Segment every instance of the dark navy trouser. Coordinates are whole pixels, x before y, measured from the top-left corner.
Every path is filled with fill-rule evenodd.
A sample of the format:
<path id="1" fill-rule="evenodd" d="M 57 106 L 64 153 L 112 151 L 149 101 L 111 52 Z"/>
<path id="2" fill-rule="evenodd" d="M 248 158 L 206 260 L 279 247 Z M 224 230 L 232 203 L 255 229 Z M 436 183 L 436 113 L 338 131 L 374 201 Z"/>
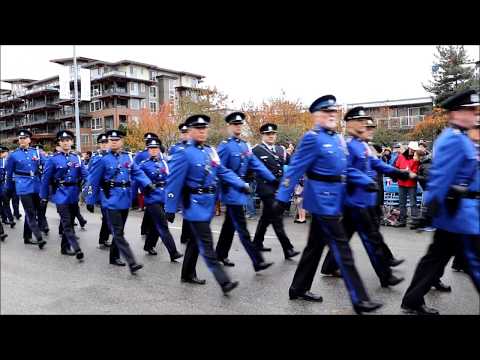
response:
<path id="1" fill-rule="evenodd" d="M 368 295 L 358 272 L 356 268 L 348 240 L 346 236 L 341 217 L 327 216 L 312 214 L 312 222 L 310 228 L 307 244 L 303 252 L 296 271 L 290 288 L 290 292 L 300 294 L 310 290 L 313 280 L 319 264 L 324 247 L 328 245 L 336 262 L 339 264 L 343 277 L 353 305 L 363 301 L 369 301 Z"/>
<path id="2" fill-rule="evenodd" d="M 38 213 L 40 212 L 40 199 L 38 193 L 31 193 L 33 194 L 20 195 L 20 199 L 24 208 L 25 214 L 24 228 L 23 235 L 24 241 L 31 239 L 33 232 L 38 242 L 42 237 L 41 231 L 39 225 Z"/>
<path id="3" fill-rule="evenodd" d="M 207 266 L 214 276 L 219 285 L 222 286 L 228 282 L 230 282 L 230 278 L 223 267 L 220 264 L 217 258 L 213 245 L 213 238 L 209 222 L 196 222 L 188 221 L 191 230 L 192 238 L 188 241 L 182 266 L 182 278 L 188 279 L 196 276 L 196 263 L 200 252 L 205 261 Z"/>
<path id="4" fill-rule="evenodd" d="M 468 266 L 467 272 L 470 276 L 478 293 L 480 294 L 480 236 L 476 235 L 468 235 L 451 233 L 437 228 L 433 237 L 433 241 L 429 247 L 426 254 L 421 259 L 416 268 L 412 281 L 403 298 L 402 305 L 412 308 L 415 308 L 425 304 L 424 297 L 443 273 L 445 267 L 453 256 L 462 252 Z"/>
<path id="5" fill-rule="evenodd" d="M 136 264 L 136 260 L 128 242 L 126 240 L 124 236 L 124 229 L 126 221 L 128 217 L 129 209 L 117 210 L 105 209 L 108 217 L 108 222 L 110 226 L 112 235 L 112 244 L 110 248 L 110 261 L 121 258 L 120 257 L 121 254 L 130 266 Z"/>
<path id="6" fill-rule="evenodd" d="M 62 232 L 61 249 L 65 250 L 71 247 L 75 252 L 81 249 L 75 236 L 75 233 L 73 227 L 74 218 L 77 204 L 56 204 L 57 211 L 60 216 L 60 222 L 62 226 Z"/>
<path id="7" fill-rule="evenodd" d="M 170 255 L 176 254 L 177 250 L 173 237 L 169 230 L 167 221 L 165 215 L 164 206 L 160 203 L 154 204 L 146 205 L 146 215 L 150 218 L 154 225 L 149 229 L 145 242 L 144 249 L 148 249 L 156 247 L 159 235 L 167 249 Z"/>
<path id="8" fill-rule="evenodd" d="M 237 231 L 241 242 L 252 261 L 254 266 L 264 261 L 263 257 L 251 240 L 250 234 L 247 228 L 247 224 L 243 205 L 226 205 L 226 209 L 227 209 L 224 222 L 220 234 L 216 249 L 218 259 L 223 259 L 228 258 L 228 254 L 232 244 L 235 230 Z"/>
<path id="9" fill-rule="evenodd" d="M 109 236 L 111 233 L 110 229 L 110 225 L 108 223 L 108 217 L 107 210 L 101 206 L 102 220 L 99 236 L 99 244 L 105 244 L 106 241 L 108 241 Z"/>
<path id="10" fill-rule="evenodd" d="M 392 271 L 389 265 L 389 257 L 385 251 L 385 243 L 379 229 L 375 226 L 374 221 L 371 217 L 367 208 L 351 207 L 345 207 L 344 216 L 344 223 L 347 240 L 351 239 L 356 230 L 366 250 L 371 263 L 380 281 L 385 281 L 391 276 Z M 321 272 L 325 274 L 331 274 L 334 270 L 338 269 L 332 254 L 327 254 L 323 264 Z"/>

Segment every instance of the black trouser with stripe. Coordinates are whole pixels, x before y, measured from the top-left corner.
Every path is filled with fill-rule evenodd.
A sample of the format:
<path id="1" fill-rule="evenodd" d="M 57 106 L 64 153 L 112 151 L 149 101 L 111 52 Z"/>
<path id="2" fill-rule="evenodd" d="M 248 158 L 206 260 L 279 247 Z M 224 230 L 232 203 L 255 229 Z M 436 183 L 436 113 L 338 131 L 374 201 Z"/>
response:
<path id="1" fill-rule="evenodd" d="M 34 193 L 26 195 L 20 195 L 20 199 L 22 203 L 25 213 L 24 229 L 23 233 L 24 243 L 32 238 L 32 231 L 38 242 L 41 238 L 42 240 L 42 236 L 39 224 L 39 217 L 38 215 L 40 211 L 40 199 L 38 193 Z"/>
<path id="2" fill-rule="evenodd" d="M 310 228 L 307 244 L 303 252 L 296 271 L 289 291 L 294 294 L 301 294 L 310 290 L 311 286 L 321 258 L 324 247 L 328 245 L 343 274 L 343 278 L 353 304 L 357 304 L 361 301 L 369 301 L 368 295 L 358 272 L 356 268 L 347 237 L 340 217 L 330 216 L 323 216 L 312 214 L 312 222 Z"/>
<path id="3" fill-rule="evenodd" d="M 184 244 L 188 243 L 189 240 L 193 238 L 192 237 L 190 226 L 188 222 L 189 221 L 184 218 L 183 217 L 182 226 L 180 240 L 181 243 Z"/>
<path id="4" fill-rule="evenodd" d="M 99 236 L 99 243 L 100 245 L 105 244 L 108 240 L 109 236 L 111 233 L 110 229 L 110 225 L 108 223 L 108 217 L 107 210 L 101 206 L 102 220 Z"/>
<path id="5" fill-rule="evenodd" d="M 441 275 L 452 256 L 460 253 L 464 255 L 468 267 L 467 272 L 470 276 L 478 293 L 480 294 L 480 235 L 467 235 L 447 232 L 443 230 L 437 229 L 433 237 L 433 241 L 429 247 L 425 256 L 422 257 L 416 268 L 412 281 L 403 298 L 402 305 L 413 309 L 425 304 L 424 297 Z"/>
<path id="6" fill-rule="evenodd" d="M 110 248 L 110 262 L 120 258 L 120 255 L 122 255 L 130 266 L 136 264 L 136 260 L 128 242 L 126 240 L 124 236 L 124 229 L 126 221 L 128 217 L 129 209 L 117 210 L 106 209 L 106 213 L 108 214 L 108 222 L 110 225 L 111 230 L 113 239 L 112 240 L 112 244 Z"/>
<path id="7" fill-rule="evenodd" d="M 232 244 L 235 230 L 237 231 L 241 242 L 252 261 L 254 266 L 264 261 L 263 257 L 251 240 L 250 234 L 247 228 L 247 224 L 245 216 L 245 211 L 243 205 L 226 205 L 226 213 L 224 222 L 220 234 L 216 249 L 218 259 L 222 260 L 228 258 L 228 254 Z"/>
<path id="8" fill-rule="evenodd" d="M 14 216 L 18 219 L 20 216 L 19 208 L 19 204 L 20 200 L 19 201 L 19 196 L 14 192 L 12 195 L 11 199 L 12 203 L 13 211 Z"/>
<path id="9" fill-rule="evenodd" d="M 290 241 L 285 231 L 283 221 L 283 217 L 278 215 L 273 212 L 273 204 L 275 200 L 273 193 L 271 196 L 261 198 L 263 205 L 263 211 L 258 223 L 253 242 L 257 247 L 263 247 L 264 237 L 268 227 L 271 224 L 280 243 L 285 254 L 287 250 L 293 249 L 293 246 Z"/>
<path id="10" fill-rule="evenodd" d="M 154 204 L 146 205 L 146 214 L 153 222 L 153 226 L 149 230 L 145 241 L 144 250 L 152 249 L 156 246 L 159 235 L 167 249 L 170 255 L 176 254 L 177 250 L 173 237 L 170 232 L 168 227 L 168 223 L 165 216 L 164 205 L 160 203 Z"/>
<path id="11" fill-rule="evenodd" d="M 212 273 L 219 284 L 221 286 L 231 281 L 229 276 L 219 262 L 216 255 L 213 245 L 213 238 L 210 226 L 210 222 L 196 222 L 188 221 L 191 230 L 192 238 L 188 241 L 183 260 L 181 276 L 185 279 L 190 279 L 196 276 L 196 263 L 200 252 L 205 261 L 208 268 Z"/>
<path id="12" fill-rule="evenodd" d="M 383 237 L 374 223 L 367 208 L 351 207 L 346 207 L 344 213 L 344 222 L 346 237 L 349 242 L 355 232 L 357 232 L 366 250 L 372 265 L 381 282 L 386 280 L 391 276 L 392 271 L 389 265 L 389 259 L 384 250 L 385 247 Z M 325 274 L 331 274 L 339 268 L 331 251 L 327 255 L 322 266 L 321 272 Z"/>
<path id="13" fill-rule="evenodd" d="M 141 235 L 147 235 L 152 228 L 154 228 L 154 224 L 153 220 L 146 210 L 143 216 L 143 217 L 141 225 Z M 148 207 L 146 204 L 145 207 Z"/>
<path id="14" fill-rule="evenodd" d="M 78 242 L 76 238 L 73 226 L 76 207 L 78 207 L 78 204 L 59 204 L 56 205 L 57 211 L 60 216 L 60 222 L 62 227 L 62 231 L 61 250 L 66 250 L 70 248 L 76 252 L 80 250 Z"/>

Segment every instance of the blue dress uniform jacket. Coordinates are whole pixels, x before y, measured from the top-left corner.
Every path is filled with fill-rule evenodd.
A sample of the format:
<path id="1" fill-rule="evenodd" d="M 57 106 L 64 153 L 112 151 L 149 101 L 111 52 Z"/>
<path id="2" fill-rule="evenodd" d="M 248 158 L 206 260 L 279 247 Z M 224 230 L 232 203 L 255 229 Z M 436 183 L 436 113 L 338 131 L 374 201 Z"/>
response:
<path id="1" fill-rule="evenodd" d="M 268 181 L 272 181 L 276 179 L 274 175 L 267 168 L 252 152 L 250 145 L 245 141 L 235 137 L 230 137 L 226 140 L 222 141 L 218 148 L 218 153 L 223 165 L 234 172 L 241 178 L 244 179 L 248 169 L 252 169 L 260 176 Z M 227 205 L 246 205 L 248 200 L 247 194 L 241 192 L 236 188 L 226 185 L 228 186 L 222 186 L 221 197 L 221 201 Z"/>
<path id="2" fill-rule="evenodd" d="M 189 188 L 210 187 L 217 187 L 218 177 L 223 181 L 236 188 L 240 189 L 245 187 L 246 183 L 239 178 L 235 173 L 223 166 L 219 157 L 214 148 L 207 145 L 197 145 L 193 142 L 188 142 L 183 149 L 179 148 L 173 155 L 169 163 L 170 171 L 167 179 L 165 211 L 168 213 L 175 213 L 182 198 L 182 190 L 184 186 Z M 206 222 L 211 220 L 214 216 L 215 204 L 217 196 L 216 193 L 191 194 L 188 206 L 183 211 L 184 218 L 189 221 Z"/>
<path id="3" fill-rule="evenodd" d="M 295 186 L 304 174 L 311 171 L 316 174 L 334 176 L 344 176 L 347 181 L 358 184 L 373 182 L 368 176 L 359 174 L 357 170 L 347 168 L 347 148 L 342 136 L 318 126 L 307 132 L 302 138 L 299 145 L 291 158 L 288 168 L 282 179 L 276 199 L 283 202 L 289 202 Z M 307 174 L 304 184 L 304 208 L 311 213 L 321 215 L 338 216 L 342 214 L 345 195 L 345 182 L 328 182 L 309 179 Z"/>
<path id="4" fill-rule="evenodd" d="M 167 163 L 164 158 L 161 152 L 157 158 L 151 158 L 144 160 L 140 163 L 139 167 L 152 182 L 152 183 L 156 184 L 156 189 L 149 194 L 145 194 L 144 200 L 146 205 L 160 203 L 165 204 L 165 191 L 166 181 L 169 170 Z"/>
<path id="5" fill-rule="evenodd" d="M 7 171 L 6 167 L 7 159 L 5 158 L 1 158 L 0 161 L 0 194 L 2 194 L 5 190 L 6 192 L 6 185 Z"/>
<path id="6" fill-rule="evenodd" d="M 94 193 L 97 193 L 93 189 L 90 179 L 94 169 L 98 162 L 102 157 L 108 153 L 108 150 L 98 150 L 92 154 L 92 158 L 90 159 L 87 171 L 87 177 L 85 185 L 83 190 L 84 194 L 85 201 L 87 204 L 91 204 L 95 203 L 100 204 L 100 198 L 94 199 Z"/>
<path id="7" fill-rule="evenodd" d="M 429 172 L 426 191 L 424 196 L 425 204 L 429 205 L 435 200 L 439 205 L 439 210 L 433 219 L 433 227 L 453 233 L 476 235 L 480 235 L 480 229 L 479 200 L 464 198 L 460 200 L 460 204 L 457 212 L 452 216 L 446 209 L 445 202 L 450 186 L 455 185 L 466 185 L 470 188 L 479 186 L 478 160 L 474 144 L 463 131 L 452 128 L 447 128 L 442 133 L 434 144 L 432 163 Z"/>
<path id="8" fill-rule="evenodd" d="M 131 179 L 137 181 L 140 185 L 144 187 L 151 183 L 149 179 L 133 160 L 130 154 L 126 151 L 122 151 L 115 153 L 108 151 L 95 165 L 89 177 L 89 182 L 92 187 L 93 196 L 89 198 L 87 204 L 93 205 L 98 197 L 100 197 L 102 207 L 111 210 L 125 210 L 130 208 L 131 204 Z M 107 198 L 105 191 L 100 191 L 101 184 L 111 182 L 121 186 L 115 186 L 110 188 L 110 196 Z"/>
<path id="9" fill-rule="evenodd" d="M 144 149 L 136 155 L 133 159 L 134 162 L 138 165 L 140 165 L 141 162 L 149 158 L 148 149 Z M 132 183 L 131 189 L 132 193 L 132 198 L 137 196 L 138 192 L 139 186 L 137 182 L 133 180 Z"/>
<path id="10" fill-rule="evenodd" d="M 347 140 L 348 158 L 348 167 L 357 170 L 357 174 L 361 180 L 360 182 L 353 181 L 349 181 L 349 185 L 345 201 L 345 205 L 351 207 L 358 207 L 363 208 L 368 207 L 371 200 L 372 195 L 365 190 L 365 186 L 370 182 L 376 182 L 370 177 L 372 169 L 382 173 L 390 173 L 395 171 L 395 168 L 384 163 L 379 159 L 372 156 L 367 144 L 363 141 L 354 137 Z"/>
<path id="11" fill-rule="evenodd" d="M 7 164 L 7 189 L 15 189 L 16 195 L 26 195 L 36 193 L 38 193 L 40 189 L 40 184 L 41 168 L 44 160 L 37 149 L 31 148 L 24 149 L 18 148 L 8 157 Z"/>
<path id="12" fill-rule="evenodd" d="M 177 143 L 170 147 L 168 154 L 168 161 L 170 161 L 174 153 L 180 150 L 184 150 L 187 143 L 187 141 L 181 141 Z"/>
<path id="13" fill-rule="evenodd" d="M 79 202 L 80 187 L 81 182 L 85 180 L 87 176 L 87 171 L 81 160 L 80 156 L 76 152 L 71 152 L 67 154 L 62 152 L 58 152 L 47 160 L 41 181 L 40 194 L 40 199 L 48 199 L 50 186 L 56 187 L 56 191 L 52 195 L 52 202 L 58 205 L 74 204 Z"/>

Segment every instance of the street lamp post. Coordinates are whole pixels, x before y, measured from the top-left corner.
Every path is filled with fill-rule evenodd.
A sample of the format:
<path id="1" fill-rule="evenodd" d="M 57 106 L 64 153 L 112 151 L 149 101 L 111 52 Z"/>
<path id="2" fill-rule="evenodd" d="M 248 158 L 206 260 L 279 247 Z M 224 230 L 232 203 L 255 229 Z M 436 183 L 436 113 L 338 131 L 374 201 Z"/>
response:
<path id="1" fill-rule="evenodd" d="M 73 53 L 74 75 L 74 86 L 75 108 L 75 116 L 76 138 L 76 146 L 79 153 L 81 153 L 81 143 L 80 130 L 79 111 L 78 90 L 78 77 L 76 53 L 76 48 L 74 44 L 73 46 Z"/>

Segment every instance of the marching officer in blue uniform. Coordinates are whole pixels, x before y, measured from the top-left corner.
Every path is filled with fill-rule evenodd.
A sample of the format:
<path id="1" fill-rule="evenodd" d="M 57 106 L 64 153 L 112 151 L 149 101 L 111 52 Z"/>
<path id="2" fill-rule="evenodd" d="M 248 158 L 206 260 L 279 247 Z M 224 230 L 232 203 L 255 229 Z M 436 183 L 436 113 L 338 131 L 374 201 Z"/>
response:
<path id="1" fill-rule="evenodd" d="M 15 226 L 8 202 L 8 198 L 6 195 L 6 190 L 5 186 L 6 178 L 6 157 L 8 153 L 9 149 L 0 145 L 0 201 L 2 222 L 0 222 L 0 241 L 4 241 L 8 235 L 4 232 L 4 229 L 2 223 L 10 224 L 12 228 Z"/>
<path id="2" fill-rule="evenodd" d="M 45 246 L 46 242 L 42 237 L 40 223 L 40 215 L 41 208 L 40 199 L 38 194 L 40 189 L 40 172 L 41 160 L 39 154 L 34 148 L 30 147 L 32 133 L 25 129 L 20 129 L 17 133 L 19 147 L 8 157 L 7 164 L 7 172 L 6 189 L 9 194 L 16 193 L 19 197 L 25 210 L 25 217 L 23 237 L 25 244 L 37 244 L 41 250 Z M 36 239 L 36 241 L 32 241 L 32 232 Z"/>
<path id="3" fill-rule="evenodd" d="M 189 139 L 189 129 L 185 123 L 180 123 L 178 128 L 180 132 L 179 138 L 180 137 L 179 142 L 170 147 L 167 160 L 170 161 L 174 153 L 180 150 L 184 150 L 187 143 Z M 190 229 L 190 226 L 184 217 L 182 221 L 182 226 L 180 240 L 181 244 L 186 244 L 192 237 Z"/>
<path id="4" fill-rule="evenodd" d="M 429 171 L 424 201 L 427 209 L 418 220 L 420 227 L 431 225 L 436 229 L 432 242 L 425 255 L 418 264 L 411 283 L 403 298 L 401 307 L 405 312 L 413 314 L 439 314 L 438 310 L 425 306 L 424 296 L 441 275 L 452 256 L 460 252 L 464 255 L 468 268 L 468 272 L 475 286 L 478 293 L 480 293 L 480 181 L 479 160 L 473 143 L 465 132 L 474 127 L 480 113 L 479 92 L 474 90 L 467 90 L 455 94 L 442 102 L 440 106 L 447 110 L 449 126 L 444 130 L 434 143 L 432 164 Z"/>
<path id="5" fill-rule="evenodd" d="M 190 130 L 191 141 L 174 153 L 169 163 L 170 172 L 167 178 L 165 210 L 168 222 L 173 222 L 181 199 L 183 204 L 183 216 L 190 226 L 193 239 L 188 240 L 183 262 L 181 278 L 182 282 L 192 283 L 201 285 L 205 284 L 205 280 L 197 278 L 196 268 L 199 251 L 210 270 L 225 294 L 238 287 L 238 282 L 232 282 L 229 276 L 219 262 L 213 247 L 213 238 L 210 226 L 211 219 L 213 218 L 217 196 L 217 187 L 219 179 L 240 190 L 248 191 L 248 185 L 244 182 L 234 173 L 223 166 L 215 149 L 205 144 L 208 136 L 208 125 L 211 119 L 205 115 L 192 115 L 185 122 Z"/>
<path id="6" fill-rule="evenodd" d="M 99 236 L 99 249 L 107 249 L 111 246 L 108 240 L 111 233 L 107 218 L 106 209 L 101 204 L 100 198 L 93 199 L 93 188 L 90 183 L 90 178 L 99 160 L 108 153 L 109 147 L 107 135 L 104 133 L 102 133 L 97 136 L 97 142 L 99 149 L 93 153 L 88 166 L 88 173 L 87 182 L 85 188 L 86 195 L 85 196 L 85 202 L 88 204 L 95 203 L 100 205 L 102 215 L 102 219 L 100 231 Z"/>
<path id="7" fill-rule="evenodd" d="M 149 231 L 146 238 L 144 248 L 150 255 L 157 255 L 155 248 L 159 235 L 169 253 L 172 262 L 183 256 L 177 249 L 172 235 L 169 231 L 164 209 L 166 180 L 169 172 L 169 169 L 166 161 L 160 150 L 161 142 L 158 138 L 152 138 L 146 141 L 149 156 L 150 157 L 140 162 L 139 167 L 152 182 L 156 189 L 145 196 L 146 213 L 153 223 L 152 227 Z"/>
<path id="8" fill-rule="evenodd" d="M 149 230 L 153 228 L 154 224 L 152 220 L 149 216 L 145 210 L 141 225 L 141 235 L 147 235 Z M 137 154 L 134 158 L 134 162 L 138 165 L 143 161 L 149 158 L 148 148 L 146 148 Z M 157 134 L 150 132 L 144 133 L 143 139 L 145 143 L 151 139 L 159 139 Z M 138 194 L 138 185 L 134 180 L 132 183 L 132 198 L 135 199 Z"/>
<path id="9" fill-rule="evenodd" d="M 371 301 L 355 266 L 351 251 L 342 222 L 342 213 L 345 195 L 346 181 L 366 185 L 373 182 L 368 176 L 364 176 L 355 169 L 347 167 L 347 146 L 342 136 L 336 133 L 337 123 L 337 115 L 336 98 L 332 95 L 326 95 L 315 100 L 309 108 L 315 127 L 304 135 L 290 161 L 289 167 L 283 177 L 274 205 L 274 210 L 280 214 L 287 208 L 295 187 L 299 180 L 305 173 L 304 208 L 312 214 L 312 221 L 306 247 L 303 252 L 289 290 L 290 299 L 300 299 L 317 302 L 323 301 L 322 297 L 311 292 L 310 289 L 325 245 L 329 246 L 340 268 L 355 311 L 360 314 L 364 312 L 370 312 L 380 308 L 382 304 Z"/>
<path id="10" fill-rule="evenodd" d="M 15 224 L 16 224 L 14 220 L 13 215 L 11 211 L 9 203 L 10 199 L 7 193 L 6 184 L 6 171 L 7 173 L 6 166 L 7 158 L 9 150 L 8 147 L 0 146 L 0 196 L 1 216 L 2 222 L 5 224 L 10 225 L 11 228 L 14 228 Z"/>
<path id="11" fill-rule="evenodd" d="M 264 247 L 263 243 L 265 234 L 268 227 L 271 224 L 282 247 L 286 259 L 289 259 L 301 253 L 295 250 L 288 237 L 284 228 L 282 216 L 278 216 L 272 211 L 272 207 L 278 187 L 279 182 L 283 175 L 283 169 L 287 162 L 287 154 L 285 148 L 275 144 L 276 140 L 278 125 L 271 123 L 266 123 L 259 128 L 262 135 L 262 143 L 253 147 L 252 152 L 279 181 L 275 184 L 262 178 L 257 178 L 257 183 L 256 192 L 263 202 L 263 211 L 258 223 L 253 242 L 260 251 L 271 251 L 271 249 Z"/>
<path id="12" fill-rule="evenodd" d="M 74 134 L 68 130 L 60 130 L 56 136 L 57 141 L 61 149 L 46 161 L 44 172 L 41 181 L 40 194 L 41 202 L 47 205 L 50 194 L 53 203 L 55 203 L 62 227 L 61 254 L 71 256 L 75 255 L 78 260 L 82 260 L 85 256 L 81 250 L 74 232 L 73 224 L 78 205 L 79 197 L 81 190 L 81 185 L 87 176 L 87 172 L 78 153 L 71 150 L 73 144 Z"/>
<path id="13" fill-rule="evenodd" d="M 406 178 L 410 176 L 408 171 L 399 170 L 372 156 L 368 144 L 360 137 L 364 134 L 367 120 L 373 120 L 360 105 L 351 109 L 346 113 L 344 119 L 347 123 L 347 131 L 351 137 L 347 140 L 348 158 L 348 166 L 357 169 L 357 173 L 366 179 L 366 185 L 350 183 L 347 186 L 344 214 L 344 223 L 347 237 L 349 241 L 356 230 L 366 250 L 371 263 L 380 281 L 382 287 L 395 286 L 405 279 L 394 276 L 390 266 L 390 260 L 384 250 L 382 237 L 369 213 L 368 208 L 371 204 L 371 192 L 378 192 L 379 188 L 376 181 L 369 176 L 371 169 L 400 178 Z M 321 273 L 328 274 L 334 274 L 338 269 L 334 256 L 331 251 L 325 258 Z"/>
<path id="14" fill-rule="evenodd" d="M 237 231 L 242 244 L 252 261 L 255 271 L 260 271 L 269 267 L 274 263 L 265 261 L 261 253 L 253 244 L 247 227 L 244 207 L 248 201 L 246 193 L 226 184 L 222 184 L 220 198 L 222 203 L 226 205 L 226 213 L 216 248 L 217 258 L 226 266 L 235 266 L 228 258 L 228 254 L 231 247 L 235 231 Z M 240 178 L 245 179 L 246 174 L 249 169 L 255 171 L 256 174 L 270 182 L 278 185 L 278 180 L 252 152 L 250 145 L 240 138 L 242 126 L 246 117 L 244 113 L 240 112 L 233 112 L 225 117 L 229 130 L 232 135 L 226 140 L 222 141 L 218 147 L 218 153 L 223 165 L 237 174 Z"/>
<path id="15" fill-rule="evenodd" d="M 88 199 L 87 204 L 87 210 L 93 213 L 95 201 L 99 195 L 103 207 L 105 208 L 113 239 L 110 249 L 110 264 L 120 266 L 125 266 L 125 263 L 120 260 L 120 253 L 128 263 L 131 274 L 133 274 L 144 266 L 141 264 L 137 263 L 129 244 L 124 237 L 124 229 L 132 199 L 131 184 L 132 179 L 136 180 L 144 189 L 145 194 L 153 190 L 153 186 L 150 180 L 138 167 L 132 158 L 130 154 L 122 149 L 123 143 L 122 139 L 125 135 L 122 131 L 116 130 L 110 130 L 106 132 L 109 143 L 110 151 L 98 161 L 89 177 L 89 182 L 92 187 L 93 196 Z M 103 191 L 99 191 L 101 187 Z"/>

